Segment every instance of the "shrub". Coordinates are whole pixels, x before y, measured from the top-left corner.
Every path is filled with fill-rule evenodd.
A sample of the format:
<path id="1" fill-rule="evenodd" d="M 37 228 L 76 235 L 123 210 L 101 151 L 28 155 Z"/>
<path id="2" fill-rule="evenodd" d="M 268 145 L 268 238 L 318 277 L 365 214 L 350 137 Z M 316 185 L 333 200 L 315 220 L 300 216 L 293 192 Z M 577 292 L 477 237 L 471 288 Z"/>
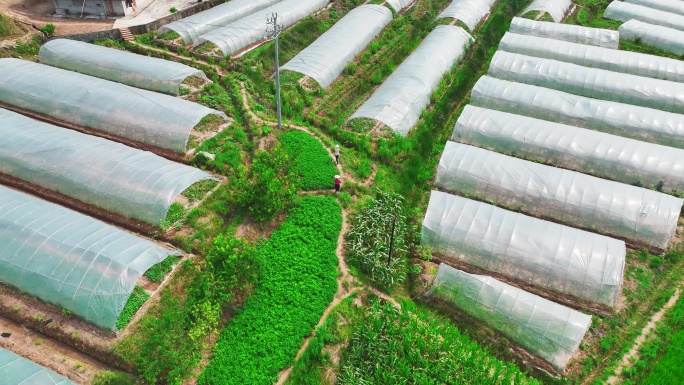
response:
<path id="1" fill-rule="evenodd" d="M 176 13 L 178 10 L 176 7 L 172 7 L 168 10 L 172 13 Z"/>
<path id="2" fill-rule="evenodd" d="M 40 30 L 49 36 L 53 36 L 56 28 L 54 24 L 50 23 L 48 23 L 41 27 Z"/>

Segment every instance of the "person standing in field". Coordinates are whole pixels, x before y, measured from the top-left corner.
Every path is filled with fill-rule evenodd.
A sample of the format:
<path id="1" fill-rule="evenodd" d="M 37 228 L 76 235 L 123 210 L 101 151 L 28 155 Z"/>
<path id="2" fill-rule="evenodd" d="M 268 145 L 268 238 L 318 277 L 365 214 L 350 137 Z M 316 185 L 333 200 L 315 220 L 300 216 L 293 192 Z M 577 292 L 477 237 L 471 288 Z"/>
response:
<path id="1" fill-rule="evenodd" d="M 336 193 L 340 193 L 341 183 L 340 175 L 335 175 L 334 184 L 334 188 Z"/>
<path id="2" fill-rule="evenodd" d="M 334 150 L 334 152 L 336 164 L 339 164 L 339 162 L 340 148 L 338 144 L 336 144 Z"/>

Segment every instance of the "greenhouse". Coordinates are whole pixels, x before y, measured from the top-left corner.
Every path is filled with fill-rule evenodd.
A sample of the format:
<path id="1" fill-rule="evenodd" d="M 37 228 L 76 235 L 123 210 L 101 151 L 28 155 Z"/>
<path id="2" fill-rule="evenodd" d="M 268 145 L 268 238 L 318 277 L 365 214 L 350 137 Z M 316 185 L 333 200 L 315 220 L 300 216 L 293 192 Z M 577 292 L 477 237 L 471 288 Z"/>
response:
<path id="1" fill-rule="evenodd" d="M 630 20 L 619 27 L 618 29 L 623 39 L 630 41 L 638 41 L 642 44 L 656 48 L 679 55 L 684 55 L 684 32 L 670 28 L 660 26 L 641 22 L 636 20 Z"/>
<path id="2" fill-rule="evenodd" d="M 39 53 L 39 59 L 41 63 L 60 68 L 144 89 L 176 95 L 180 94 L 180 86 L 187 78 L 196 77 L 209 81 L 203 71 L 175 62 L 136 54 L 125 51 L 67 39 L 56 39 L 48 42 L 41 47 Z"/>
<path id="3" fill-rule="evenodd" d="M 684 191 L 684 150 L 640 141 L 581 128 L 493 110 L 467 105 L 461 114 L 453 131 L 452 140 L 529 160 L 539 161 L 548 164 L 628 184 L 659 189 L 663 191 Z"/>
<path id="4" fill-rule="evenodd" d="M 329 0 L 283 0 L 274 5 L 256 12 L 250 15 L 204 34 L 193 44 L 196 46 L 209 41 L 219 48 L 223 55 L 227 56 L 246 48 L 255 43 L 262 41 L 268 37 L 267 30 L 269 26 L 267 19 L 274 13 L 278 15 L 279 25 L 284 29 L 293 25 L 302 19 L 324 7 L 328 4 Z"/>
<path id="5" fill-rule="evenodd" d="M 496 1 L 494 0 L 454 0 L 438 16 L 438 19 L 443 18 L 452 18 L 460 21 L 466 25 L 472 32 L 484 17 L 490 12 L 490 9 Z"/>
<path id="6" fill-rule="evenodd" d="M 663 57 L 628 51 L 616 50 L 543 38 L 506 33 L 500 42 L 499 50 L 517 54 L 525 55 L 571 63 L 583 66 L 647 77 L 678 82 L 684 82 L 684 61 Z"/>
<path id="7" fill-rule="evenodd" d="M 581 342 L 591 323 L 591 316 L 545 299 L 487 276 L 469 274 L 441 263 L 434 282 L 427 295 L 435 297 L 455 307 L 492 328 L 533 354 L 552 364 L 557 371 L 562 372 Z"/>
<path id="8" fill-rule="evenodd" d="M 433 30 L 416 49 L 385 81 L 372 95 L 349 119 L 362 118 L 374 119 L 383 123 L 389 127 L 396 133 L 403 136 L 407 135 L 409 131 L 418 121 L 423 110 L 429 105 L 432 92 L 437 88 L 442 78 L 463 55 L 473 39 L 463 28 L 456 26 L 439 25 Z"/>
<path id="9" fill-rule="evenodd" d="M 488 75 L 501 79 L 534 85 L 558 90 L 595 99 L 608 100 L 679 113 L 684 113 L 684 84 L 586 67 L 558 61 L 527 56 L 501 51 L 496 51 L 488 70 Z"/>
<path id="10" fill-rule="evenodd" d="M 593 99 L 545 88 L 482 76 L 475 85 L 472 91 L 470 100 L 473 105 L 532 117 L 609 133 L 615 135 L 678 148 L 684 148 L 684 115 L 620 103 Z"/>
<path id="11" fill-rule="evenodd" d="M 389 4 L 395 12 L 399 13 L 400 12 L 417 0 L 386 0 L 387 4 Z"/>
<path id="12" fill-rule="evenodd" d="M 626 250 L 624 242 L 607 237 L 527 216 L 483 203 L 438 191 L 432 191 L 427 211 L 422 224 L 421 245 L 430 247 L 435 252 L 479 268 L 507 276 L 519 282 L 563 294 L 568 294 L 581 299 L 613 307 L 621 291 Z"/>
<path id="13" fill-rule="evenodd" d="M 135 236 L 84 215 L 25 194 L 0 186 L 0 244 L 5 245 L 0 250 L 0 281 L 58 307 L 70 311 L 87 322 L 108 330 L 115 330 L 117 319 L 141 275 L 152 266 L 160 262 L 170 255 L 179 255 L 147 240 Z"/>
<path id="14" fill-rule="evenodd" d="M 227 118 L 224 113 L 179 98 L 135 88 L 106 80 L 27 61 L 9 58 L 0 60 L 0 72 L 3 76 L 0 80 L 0 101 L 8 105 L 45 115 L 62 121 L 163 149 L 168 149 L 184 154 L 191 131 L 204 117 L 212 114 Z"/>
<path id="15" fill-rule="evenodd" d="M 542 37 L 556 40 L 565 41 L 602 47 L 616 49 L 618 48 L 620 35 L 617 31 L 585 27 L 581 26 L 531 20 L 517 17 L 514 17 L 509 28 L 509 32 L 522 35 Z"/>
<path id="16" fill-rule="evenodd" d="M 625 3 L 629 3 L 663 11 L 678 14 L 684 16 L 684 2 L 680 1 L 672 0 L 624 0 Z"/>
<path id="17" fill-rule="evenodd" d="M 179 34 L 185 43 L 195 43 L 201 35 L 240 19 L 260 10 L 275 4 L 283 0 L 232 0 L 222 4 L 163 26 L 156 33 L 160 35 L 173 31 Z"/>
<path id="18" fill-rule="evenodd" d="M 352 10 L 309 46 L 302 51 L 280 69 L 289 70 L 304 74 L 314 79 L 321 87 L 326 88 L 341 74 L 348 63 L 354 60 L 383 29 L 392 19 L 392 13 L 387 7 L 380 5 L 362 5 Z"/>
<path id="19" fill-rule="evenodd" d="M 205 172 L 195 168 L 173 162 L 149 152 L 136 149 L 108 140 L 40 122 L 0 108 L 0 172 L 118 214 L 157 226 L 166 218 L 169 208 L 179 194 L 194 183 L 206 179 L 215 179 Z"/>
<path id="20" fill-rule="evenodd" d="M 533 0 L 532 3 L 521 12 L 521 16 L 529 12 L 534 11 L 544 12 L 550 16 L 552 20 L 556 23 L 560 23 L 563 19 L 566 13 L 572 4 L 571 0 Z"/>
<path id="21" fill-rule="evenodd" d="M 448 141 L 437 169 L 435 185 L 439 188 L 487 202 L 495 202 L 502 207 L 513 208 L 534 216 L 619 238 L 638 246 L 644 245 L 652 249 L 664 250 L 674 235 L 683 201 L 678 198 L 655 191 L 598 178 L 572 171 L 561 169 L 507 156 L 483 149 Z"/>
<path id="22" fill-rule="evenodd" d="M 604 18 L 625 22 L 632 20 L 636 20 L 679 30 L 684 32 L 684 15 L 681 15 L 667 11 L 663 11 L 656 9 L 620 1 L 612 1 L 605 10 L 603 14 Z"/>
<path id="23" fill-rule="evenodd" d="M 0 348 L 0 384 L 5 385 L 77 385 L 74 382 L 30 360 L 16 354 L 6 349 Z"/>

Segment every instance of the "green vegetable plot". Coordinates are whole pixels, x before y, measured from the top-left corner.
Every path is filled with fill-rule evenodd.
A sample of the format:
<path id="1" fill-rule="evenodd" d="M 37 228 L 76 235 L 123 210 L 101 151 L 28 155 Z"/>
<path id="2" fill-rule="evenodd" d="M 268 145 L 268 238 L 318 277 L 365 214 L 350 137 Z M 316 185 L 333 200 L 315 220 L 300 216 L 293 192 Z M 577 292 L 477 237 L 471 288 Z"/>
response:
<path id="1" fill-rule="evenodd" d="M 280 138 L 282 144 L 288 155 L 294 159 L 292 171 L 301 176 L 299 183 L 299 187 L 305 190 L 332 189 L 333 187 L 334 176 L 338 173 L 334 160 L 320 142 L 307 133 L 300 131 L 294 130 L 283 134 Z"/>
<path id="2" fill-rule="evenodd" d="M 666 353 L 654 367 L 648 378 L 643 383 L 646 385 L 661 385 L 681 383 L 681 379 L 684 378 L 684 368 L 682 365 L 682 352 L 684 348 L 684 300 L 680 298 L 677 303 L 672 309 L 667 322 L 670 328 L 663 330 L 665 335 L 670 335 L 675 329 L 677 331 L 667 344 Z"/>
<path id="3" fill-rule="evenodd" d="M 213 352 L 212 360 L 199 379 L 199 385 L 217 384 L 228 385 L 273 384 L 278 376 L 278 372 L 291 364 L 304 338 L 311 333 L 336 291 L 337 259 L 335 252 L 342 219 L 340 206 L 333 198 L 310 196 L 301 199 L 285 221 L 272 234 L 269 240 L 259 248 L 257 258 L 260 275 L 254 289 L 254 293 L 222 332 Z"/>
<path id="4" fill-rule="evenodd" d="M 124 307 L 117 320 L 116 326 L 119 331 L 124 329 L 130 322 L 137 312 L 151 296 L 141 287 L 136 285 L 132 293 L 128 299 Z"/>

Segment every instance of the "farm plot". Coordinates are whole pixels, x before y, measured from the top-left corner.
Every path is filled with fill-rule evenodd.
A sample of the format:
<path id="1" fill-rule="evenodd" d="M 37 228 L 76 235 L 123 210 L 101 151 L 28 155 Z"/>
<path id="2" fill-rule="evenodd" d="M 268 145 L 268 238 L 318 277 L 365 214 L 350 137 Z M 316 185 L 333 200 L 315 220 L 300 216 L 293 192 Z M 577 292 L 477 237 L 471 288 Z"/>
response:
<path id="1" fill-rule="evenodd" d="M 297 185 L 304 190 L 311 190 L 332 189 L 335 175 L 339 172 L 335 166 L 334 162 L 327 150 L 323 148 L 320 142 L 307 133 L 297 130 L 293 130 L 285 133 L 280 136 L 280 140 L 285 150 L 293 159 L 292 171 L 301 177 Z"/>

